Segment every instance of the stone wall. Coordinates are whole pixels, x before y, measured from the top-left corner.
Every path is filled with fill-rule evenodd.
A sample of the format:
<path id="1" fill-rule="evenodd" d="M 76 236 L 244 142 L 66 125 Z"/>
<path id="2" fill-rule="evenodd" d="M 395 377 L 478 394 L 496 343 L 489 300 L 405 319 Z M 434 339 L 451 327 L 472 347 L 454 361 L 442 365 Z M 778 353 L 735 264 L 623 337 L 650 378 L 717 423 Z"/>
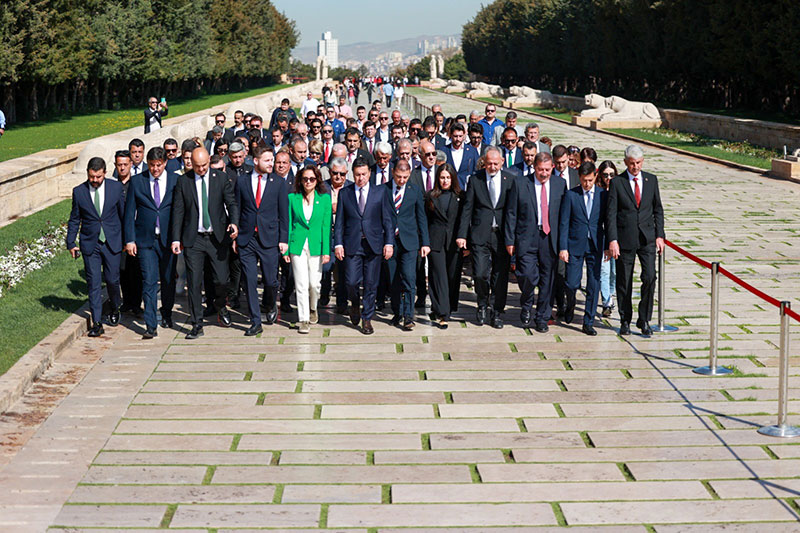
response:
<path id="1" fill-rule="evenodd" d="M 299 107 L 309 90 L 319 95 L 324 84 L 331 80 L 320 80 L 233 102 L 191 114 L 163 120 L 163 128 L 145 136 L 141 126 L 71 145 L 64 149 L 47 150 L 0 163 L 0 226 L 7 224 L 15 219 L 37 211 L 70 196 L 72 187 L 86 179 L 86 164 L 91 157 L 99 156 L 105 158 L 110 175 L 113 168 L 113 155 L 117 150 L 126 148 L 130 139 L 137 137 L 143 140 L 147 149 L 153 146 L 161 145 L 166 138 L 173 137 L 180 141 L 193 136 L 205 137 L 206 133 L 213 125 L 213 116 L 219 112 L 224 112 L 232 125 L 233 112 L 238 109 L 261 114 L 267 122 L 282 98 L 289 98 L 294 106 Z"/>
<path id="2" fill-rule="evenodd" d="M 747 141 L 751 144 L 781 150 L 785 144 L 790 152 L 800 147 L 800 126 L 796 126 L 785 124 L 701 113 L 681 110 L 659 108 L 666 127 L 682 131 L 694 133 L 736 142 Z"/>

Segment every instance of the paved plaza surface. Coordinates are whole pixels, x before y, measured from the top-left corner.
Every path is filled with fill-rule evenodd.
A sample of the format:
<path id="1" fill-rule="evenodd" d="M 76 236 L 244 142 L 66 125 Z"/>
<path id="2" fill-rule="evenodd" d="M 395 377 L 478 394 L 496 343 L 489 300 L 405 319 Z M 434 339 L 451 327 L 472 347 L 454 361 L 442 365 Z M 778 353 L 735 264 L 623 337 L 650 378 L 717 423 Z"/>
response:
<path id="1" fill-rule="evenodd" d="M 580 323 L 552 326 L 546 335 L 519 327 L 518 291 L 513 283 L 504 330 L 474 325 L 475 294 L 462 285 L 462 305 L 448 330 L 438 330 L 422 315 L 414 332 L 401 332 L 379 316 L 373 336 L 364 336 L 327 308 L 309 336 L 289 327 L 297 315 L 285 314 L 259 338 L 243 338 L 246 318 L 237 313 L 233 329 L 209 326 L 201 340 L 185 341 L 183 331 L 161 329 L 154 341 L 141 341 L 142 322 L 107 329 L 105 338 L 77 340 L 18 405 L 0 418 L 0 531 L 146 530 L 164 528 L 196 532 L 268 529 L 287 531 L 419 532 L 439 528 L 476 532 L 573 530 L 626 532 L 797 531 L 800 496 L 800 441 L 763 437 L 755 429 L 777 419 L 778 310 L 721 280 L 720 362 L 738 370 L 732 377 L 702 377 L 690 370 L 707 362 L 710 272 L 669 251 L 667 263 L 666 321 L 681 328 L 667 335 L 617 337 L 618 317 L 602 322 L 594 339 L 580 333 Z M 715 260 L 778 299 L 792 299 L 800 288 L 800 248 L 796 247 L 799 186 L 649 148 L 644 168 L 659 175 L 669 239 L 708 260 Z M 594 147 L 603 159 L 620 162 L 626 141 L 541 119 L 542 133 L 555 141 Z M 441 102 L 447 115 L 484 107 L 454 96 L 425 92 L 421 103 Z M 800 357 L 791 357 L 790 413 L 800 411 L 796 374 Z"/>

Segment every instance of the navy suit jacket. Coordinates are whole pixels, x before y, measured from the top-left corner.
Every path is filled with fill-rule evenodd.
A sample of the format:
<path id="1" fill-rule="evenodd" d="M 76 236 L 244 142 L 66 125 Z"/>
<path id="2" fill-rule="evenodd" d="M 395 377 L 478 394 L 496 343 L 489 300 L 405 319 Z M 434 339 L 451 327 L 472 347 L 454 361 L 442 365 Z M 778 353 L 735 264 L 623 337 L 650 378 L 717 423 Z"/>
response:
<path id="1" fill-rule="evenodd" d="M 101 228 L 104 230 L 106 241 L 112 252 L 119 253 L 122 249 L 122 221 L 124 214 L 124 204 L 123 185 L 117 181 L 106 179 L 102 215 L 98 215 L 92 196 L 93 189 L 87 181 L 73 188 L 72 195 L 72 208 L 68 223 L 68 230 L 66 240 L 67 248 L 72 250 L 76 245 L 76 238 L 80 233 L 80 251 L 85 255 L 91 254 L 97 246 Z"/>
<path id="2" fill-rule="evenodd" d="M 513 158 L 513 163 L 511 167 L 507 166 L 507 151 L 505 147 L 502 148 L 503 156 L 503 168 L 509 170 L 516 173 L 515 169 L 519 163 L 524 162 L 522 152 L 519 148 L 515 148 Z"/>
<path id="3" fill-rule="evenodd" d="M 518 255 L 536 250 L 536 241 L 533 237 L 538 235 L 540 215 L 538 211 L 538 205 L 533 176 L 517 176 L 510 190 L 505 219 L 505 244 L 515 244 Z M 567 190 L 566 183 L 563 178 L 552 175 L 550 179 L 550 191 L 548 199 L 548 207 L 550 228 L 549 241 L 552 252 L 558 255 L 560 210 L 562 199 Z"/>
<path id="4" fill-rule="evenodd" d="M 260 205 L 256 207 L 255 196 L 252 189 L 251 174 L 242 174 L 237 177 L 236 194 L 237 202 L 240 207 L 239 224 L 239 233 L 237 237 L 237 244 L 242 247 L 247 246 L 254 235 L 263 247 L 276 247 L 280 243 L 288 243 L 289 209 L 288 193 L 286 181 L 273 174 L 267 175 L 262 184 L 262 194 Z M 254 231 L 257 225 L 258 232 Z"/>
<path id="5" fill-rule="evenodd" d="M 180 173 L 183 168 L 183 164 L 182 160 L 178 157 L 166 160 L 165 170 L 169 172 Z"/>
<path id="6" fill-rule="evenodd" d="M 463 146 L 464 151 L 462 156 L 461 165 L 456 169 L 459 181 L 460 188 L 465 191 L 470 176 L 475 173 L 477 162 L 480 156 L 477 149 L 466 142 Z M 452 145 L 448 145 L 444 150 L 447 157 L 447 163 L 456 167 L 452 155 Z"/>
<path id="7" fill-rule="evenodd" d="M 394 185 L 387 183 L 386 192 L 389 201 L 393 207 L 392 212 L 394 216 L 394 224 L 399 232 L 395 237 L 396 242 L 406 251 L 417 251 L 423 246 L 430 246 L 427 218 L 425 212 L 423 193 L 416 187 L 410 183 L 406 184 L 405 191 L 399 212 L 394 209 L 393 193 Z"/>
<path id="8" fill-rule="evenodd" d="M 378 170 L 377 163 L 371 167 L 370 185 L 381 185 L 381 183 L 378 183 L 377 168 Z M 385 175 L 386 179 L 386 183 L 391 184 L 393 180 L 393 174 L 394 164 L 390 161 L 387 167 Z"/>
<path id="9" fill-rule="evenodd" d="M 579 186 L 567 191 L 563 198 L 560 210 L 559 235 L 559 251 L 567 250 L 571 256 L 583 256 L 590 252 L 599 252 L 605 249 L 605 232 L 607 201 L 607 191 L 595 185 L 593 195 L 592 212 L 587 214 L 583 188 Z"/>
<path id="10" fill-rule="evenodd" d="M 160 229 L 159 242 L 166 247 L 170 245 L 172 241 L 170 233 L 170 219 L 172 207 L 173 192 L 178 179 L 175 173 L 164 171 L 159 179 L 161 202 L 157 210 L 150 188 L 150 173 L 146 172 L 131 177 L 127 195 L 124 222 L 124 235 L 126 243 L 135 242 L 137 247 L 148 248 L 153 246 L 156 240 L 156 220 L 158 216 Z"/>
<path id="11" fill-rule="evenodd" d="M 363 216 L 359 211 L 355 185 L 342 188 L 338 195 L 336 219 L 334 230 L 334 246 L 344 246 L 346 255 L 351 256 L 363 251 L 361 243 L 363 234 L 372 254 L 382 254 L 384 245 L 394 245 L 394 234 L 395 230 L 393 214 L 393 207 L 385 191 L 386 185 L 375 186 L 370 184 Z"/>

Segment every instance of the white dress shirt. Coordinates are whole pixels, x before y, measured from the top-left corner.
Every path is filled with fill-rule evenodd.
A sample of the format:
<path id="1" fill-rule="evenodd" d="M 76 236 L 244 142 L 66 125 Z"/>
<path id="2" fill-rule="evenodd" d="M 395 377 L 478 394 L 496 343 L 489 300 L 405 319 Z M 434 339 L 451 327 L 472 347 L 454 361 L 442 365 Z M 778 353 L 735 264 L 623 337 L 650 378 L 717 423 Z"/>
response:
<path id="1" fill-rule="evenodd" d="M 641 173 L 635 176 L 628 171 L 626 171 L 629 179 L 629 184 L 633 195 L 635 200 L 635 194 L 636 182 L 634 182 L 634 179 L 638 179 L 639 190 L 641 195 L 643 188 L 643 181 Z"/>
<path id="2" fill-rule="evenodd" d="M 424 192 L 429 192 L 435 185 L 436 180 L 435 173 L 435 169 L 431 168 L 430 169 L 421 164 L 420 168 L 423 188 L 424 188 Z M 428 182 L 428 172 L 430 172 L 430 187 L 429 189 Z"/>
<path id="3" fill-rule="evenodd" d="M 550 182 L 549 178 L 543 185 L 538 179 L 534 179 L 535 189 L 535 199 L 537 211 L 538 225 L 539 229 L 542 229 L 542 208 L 541 201 L 542 187 L 545 186 L 545 193 L 548 200 L 548 214 L 549 216 L 550 192 Z M 551 220 L 549 222 L 552 230 L 553 225 L 559 222 Z"/>
<path id="4" fill-rule="evenodd" d="M 395 198 L 399 191 L 400 197 L 400 202 L 402 203 L 406 189 L 406 188 L 405 184 L 403 187 L 398 188 L 397 184 L 395 183 L 393 184 L 392 197 L 392 205 L 394 208 L 395 204 Z"/>
<path id="5" fill-rule="evenodd" d="M 451 147 L 451 154 L 456 171 L 458 171 L 461 165 L 463 159 L 464 151 L 464 147 L 463 142 L 459 149 L 455 149 Z"/>
<path id="6" fill-rule="evenodd" d="M 143 171 L 144 162 L 141 162 L 137 165 L 132 163 L 130 176 L 131 175 L 132 176 L 139 174 L 141 174 Z"/>
<path id="7" fill-rule="evenodd" d="M 386 168 L 382 168 L 376 165 L 376 176 L 377 184 L 382 184 L 388 182 L 392 180 L 392 178 L 388 170 L 388 164 Z"/>
<path id="8" fill-rule="evenodd" d="M 210 196 L 210 186 L 209 177 L 210 171 L 203 176 L 199 176 L 195 174 L 195 182 L 198 204 L 198 233 L 212 232 L 213 230 L 211 222 L 209 219 L 209 227 L 205 228 L 203 225 L 203 208 L 202 185 L 202 181 L 205 181 L 207 194 Z"/>
<path id="9" fill-rule="evenodd" d="M 162 172 L 162 174 L 158 177 L 159 181 L 159 190 L 160 198 L 156 200 L 155 189 L 155 179 L 151 174 L 149 181 L 151 195 L 154 201 L 158 206 L 163 199 L 165 194 L 166 180 L 166 172 Z M 160 236 L 160 227 L 157 225 L 155 229 L 155 234 Z"/>
<path id="10" fill-rule="evenodd" d="M 95 190 L 97 190 L 99 197 L 100 210 L 100 214 L 102 214 L 104 208 L 105 194 L 105 179 L 99 187 L 95 188 L 90 185 L 89 187 L 90 191 L 90 200 L 94 206 L 94 198 Z"/>
<path id="11" fill-rule="evenodd" d="M 251 182 L 253 194 L 254 198 L 257 198 L 258 183 L 259 179 L 259 173 L 255 171 L 251 174 Z M 267 174 L 261 174 L 261 192 L 262 198 L 266 187 L 267 179 Z"/>

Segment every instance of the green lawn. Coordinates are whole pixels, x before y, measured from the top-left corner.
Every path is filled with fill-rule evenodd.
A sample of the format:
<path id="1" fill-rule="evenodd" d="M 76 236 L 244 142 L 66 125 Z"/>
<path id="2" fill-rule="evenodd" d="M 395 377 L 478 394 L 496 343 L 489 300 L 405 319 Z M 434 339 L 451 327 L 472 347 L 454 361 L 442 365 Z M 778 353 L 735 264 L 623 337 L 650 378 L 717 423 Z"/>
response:
<path id="1" fill-rule="evenodd" d="M 722 143 L 726 142 L 700 136 L 700 141 L 693 141 L 670 138 L 656 133 L 652 130 L 632 129 L 609 129 L 612 131 L 640 139 L 724 160 L 768 170 L 771 168 L 771 158 L 779 156 L 778 152 L 764 149 L 758 149 L 765 153 L 764 157 L 732 152 L 712 145 L 717 142 Z"/>
<path id="2" fill-rule="evenodd" d="M 11 125 L 0 139 L 0 162 L 52 148 L 63 148 L 71 144 L 141 125 L 143 121 L 144 104 L 140 107 L 121 110 L 72 115 L 52 118 L 45 120 Z M 232 93 L 204 95 L 192 98 L 169 101 L 169 118 L 192 113 L 234 101 L 285 88 L 290 85 L 273 85 L 271 86 Z"/>
<path id="3" fill-rule="evenodd" d="M 558 108 L 529 107 L 519 109 L 522 111 L 526 111 L 550 117 L 555 119 L 564 121 L 570 124 L 572 123 L 572 117 L 580 113 L 579 112 L 566 109 Z"/>
<path id="4" fill-rule="evenodd" d="M 8 290 L 0 300 L 0 375 L 8 370 L 19 358 L 50 333 L 72 313 L 87 301 L 86 285 L 82 273 L 84 263 L 81 259 L 73 260 L 63 244 L 61 250 L 46 267 L 28 274 L 21 283 Z M 0 228 L 0 255 L 4 255 L 11 248 L 19 242 L 38 238 L 49 223 L 57 225 L 67 221 L 71 205 L 71 200 L 66 200 Z"/>

